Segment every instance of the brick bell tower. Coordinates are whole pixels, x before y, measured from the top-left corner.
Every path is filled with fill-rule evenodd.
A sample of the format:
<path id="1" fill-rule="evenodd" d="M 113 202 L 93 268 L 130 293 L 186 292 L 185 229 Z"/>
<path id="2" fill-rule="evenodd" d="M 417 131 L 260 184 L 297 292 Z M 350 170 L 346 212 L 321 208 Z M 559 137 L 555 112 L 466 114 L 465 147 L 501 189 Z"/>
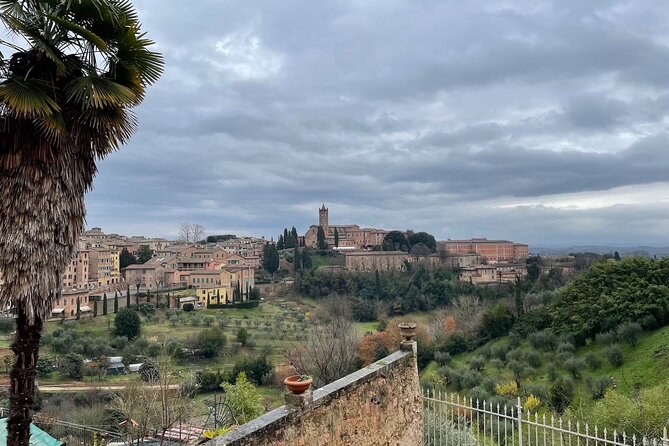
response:
<path id="1" fill-rule="evenodd" d="M 327 235 L 329 226 L 329 223 L 328 210 L 323 203 L 323 205 L 319 210 L 319 226 L 323 227 L 323 229 L 326 235 Z"/>

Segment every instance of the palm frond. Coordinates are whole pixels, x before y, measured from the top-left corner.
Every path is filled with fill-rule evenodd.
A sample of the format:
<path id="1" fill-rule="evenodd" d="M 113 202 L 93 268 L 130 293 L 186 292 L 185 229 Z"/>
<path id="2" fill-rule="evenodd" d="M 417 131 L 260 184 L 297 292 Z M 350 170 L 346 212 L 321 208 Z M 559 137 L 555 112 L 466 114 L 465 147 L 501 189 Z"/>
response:
<path id="1" fill-rule="evenodd" d="M 45 16 L 63 28 L 81 37 L 95 46 L 101 51 L 106 53 L 109 49 L 109 45 L 102 39 L 94 33 L 80 25 L 53 14 L 48 14 Z"/>
<path id="2" fill-rule="evenodd" d="M 30 79 L 22 79 L 15 77 L 10 77 L 0 85 L 0 102 L 10 110 L 10 114 L 22 118 L 41 117 L 60 112 L 60 107 L 57 103 L 44 89 L 47 85 L 42 81 Z"/>
<path id="3" fill-rule="evenodd" d="M 65 90 L 67 101 L 81 104 L 84 109 L 91 107 L 95 108 L 116 107 L 123 107 L 133 105 L 137 103 L 138 99 L 137 95 L 130 89 L 110 79 L 98 76 L 84 76 L 73 79 L 66 87 Z"/>

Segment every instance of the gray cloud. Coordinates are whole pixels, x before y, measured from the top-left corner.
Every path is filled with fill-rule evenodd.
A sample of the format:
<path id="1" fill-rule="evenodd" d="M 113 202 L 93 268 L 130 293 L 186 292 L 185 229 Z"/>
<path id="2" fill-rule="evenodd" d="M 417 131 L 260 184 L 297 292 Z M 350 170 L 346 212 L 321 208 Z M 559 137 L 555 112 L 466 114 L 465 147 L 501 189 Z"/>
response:
<path id="1" fill-rule="evenodd" d="M 166 56 L 167 71 L 139 109 L 140 131 L 127 146 L 101 163 L 95 190 L 88 196 L 89 223 L 116 232 L 174 235 L 181 221 L 199 221 L 210 230 L 271 235 L 292 224 L 303 230 L 315 221 L 317 205 L 328 202 L 334 220 L 382 227 L 426 229 L 440 238 L 488 235 L 535 243 L 609 242 L 617 239 L 650 243 L 669 243 L 669 234 L 658 228 L 669 223 L 666 198 L 669 187 L 669 13 L 652 0 L 545 1 L 512 0 L 478 3 L 428 0 L 412 2 L 318 1 L 173 2 L 136 0 L 146 29 Z M 588 194 L 588 209 L 555 208 L 551 198 L 566 194 Z M 638 202 L 610 200 L 611 193 L 632 187 L 644 197 Z M 646 187 L 656 191 L 658 183 L 665 194 L 642 194 Z M 512 199 L 532 204 L 497 206 Z"/>

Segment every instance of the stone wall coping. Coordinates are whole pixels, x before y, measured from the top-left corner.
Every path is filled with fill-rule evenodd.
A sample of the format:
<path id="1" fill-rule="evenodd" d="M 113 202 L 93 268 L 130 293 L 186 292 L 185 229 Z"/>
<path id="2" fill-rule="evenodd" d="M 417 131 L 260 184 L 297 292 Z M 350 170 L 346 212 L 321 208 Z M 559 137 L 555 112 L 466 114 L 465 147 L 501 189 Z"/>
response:
<path id="1" fill-rule="evenodd" d="M 257 418 L 222 436 L 216 438 L 204 444 L 212 446 L 241 446 L 249 443 L 243 442 L 252 436 L 260 435 L 268 431 L 274 431 L 285 425 L 292 424 L 301 416 L 324 404 L 337 398 L 362 384 L 369 382 L 378 376 L 382 376 L 389 369 L 404 364 L 407 359 L 414 356 L 412 351 L 404 351 L 400 350 L 391 354 L 386 357 L 333 382 L 313 391 L 313 401 L 307 409 L 302 410 L 290 409 L 284 405 Z"/>

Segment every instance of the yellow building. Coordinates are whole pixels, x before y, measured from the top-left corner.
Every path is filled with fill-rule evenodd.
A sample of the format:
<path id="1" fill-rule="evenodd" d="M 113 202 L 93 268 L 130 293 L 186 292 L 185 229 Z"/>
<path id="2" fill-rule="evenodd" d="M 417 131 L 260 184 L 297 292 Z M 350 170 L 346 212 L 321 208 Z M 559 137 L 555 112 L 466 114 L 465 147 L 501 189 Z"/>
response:
<path id="1" fill-rule="evenodd" d="M 198 301 L 202 307 L 202 308 L 206 308 L 210 305 L 214 305 L 232 303 L 232 297 L 230 294 L 230 301 L 228 302 L 228 287 L 202 287 L 197 289 L 197 294 Z"/>
<path id="2" fill-rule="evenodd" d="M 117 284 L 121 282 L 120 265 L 120 251 L 112 248 L 111 252 L 111 256 L 112 268 L 110 272 L 111 284 Z"/>

